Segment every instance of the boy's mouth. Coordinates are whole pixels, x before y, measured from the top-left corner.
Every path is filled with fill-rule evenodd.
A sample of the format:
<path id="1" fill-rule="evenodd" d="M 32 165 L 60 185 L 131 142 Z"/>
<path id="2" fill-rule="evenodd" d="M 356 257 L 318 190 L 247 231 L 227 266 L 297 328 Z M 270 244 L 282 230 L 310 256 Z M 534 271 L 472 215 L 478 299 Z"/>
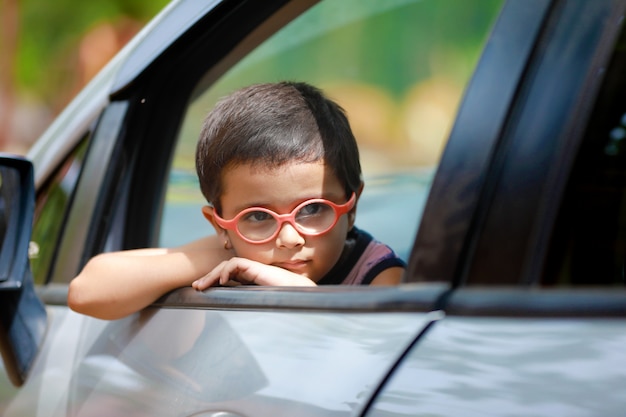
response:
<path id="1" fill-rule="evenodd" d="M 293 272 L 299 272 L 307 268 L 309 261 L 305 260 L 290 260 L 292 261 L 288 261 L 273 263 L 273 265 L 287 270 Z"/>

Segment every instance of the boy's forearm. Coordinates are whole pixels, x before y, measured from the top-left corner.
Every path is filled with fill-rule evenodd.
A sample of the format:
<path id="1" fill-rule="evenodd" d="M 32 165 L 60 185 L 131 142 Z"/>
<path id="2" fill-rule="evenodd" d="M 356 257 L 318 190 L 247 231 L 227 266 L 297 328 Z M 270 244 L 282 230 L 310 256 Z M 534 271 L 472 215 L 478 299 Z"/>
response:
<path id="1" fill-rule="evenodd" d="M 197 278 L 205 274 L 221 261 L 229 257 L 230 253 L 217 245 L 213 245 L 211 240 L 202 240 L 175 250 L 155 249 L 101 254 L 91 259 L 76 278 L 71 282 L 68 297 L 68 305 L 77 312 L 103 319 L 118 319 L 140 310 L 149 305 L 164 294 L 174 289 L 190 285 Z"/>
<path id="2" fill-rule="evenodd" d="M 131 257 L 116 253 L 99 255 L 91 259 L 82 271 L 70 284 L 68 299 L 68 305 L 77 312 L 104 319 L 117 319 L 128 315 L 145 307 L 154 301 L 161 295 L 174 288 L 185 285 L 185 274 L 180 267 L 178 274 L 170 271 L 166 264 L 171 256 L 167 255 L 160 255 L 152 256 L 148 259 L 144 257 Z"/>

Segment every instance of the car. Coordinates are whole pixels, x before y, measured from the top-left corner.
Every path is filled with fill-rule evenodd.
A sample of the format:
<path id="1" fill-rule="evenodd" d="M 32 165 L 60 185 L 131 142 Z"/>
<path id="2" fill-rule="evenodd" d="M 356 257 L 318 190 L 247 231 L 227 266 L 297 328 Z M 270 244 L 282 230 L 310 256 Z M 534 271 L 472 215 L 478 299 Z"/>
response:
<path id="1" fill-rule="evenodd" d="M 174 0 L 83 90 L 46 131 L 25 158 L 7 155 L 0 157 L 0 268 L 0 351 L 0 413 L 5 416 L 345 416 L 622 416 L 626 407 L 626 309 L 625 272 L 626 250 L 626 57 L 625 0 L 389 0 Z M 293 78 L 317 84 L 346 109 L 361 148 L 366 184 L 356 223 L 395 249 L 409 264 L 401 285 L 390 287 L 326 286 L 306 289 L 246 286 L 198 291 L 185 287 L 167 294 L 145 310 L 116 321 L 100 320 L 75 313 L 67 307 L 68 284 L 90 257 L 102 252 L 140 247 L 175 246 L 212 232 L 200 214 L 202 200 L 193 171 L 193 152 L 202 117 L 219 97 L 245 84 Z"/>

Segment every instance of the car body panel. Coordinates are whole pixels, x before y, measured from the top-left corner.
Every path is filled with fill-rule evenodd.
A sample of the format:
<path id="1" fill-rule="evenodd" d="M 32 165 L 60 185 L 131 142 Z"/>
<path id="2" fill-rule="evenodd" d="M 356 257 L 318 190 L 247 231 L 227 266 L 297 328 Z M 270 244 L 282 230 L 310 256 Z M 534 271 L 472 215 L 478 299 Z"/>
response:
<path id="1" fill-rule="evenodd" d="M 27 383 L 10 403 L 0 406 L 4 416 L 127 415 L 135 413 L 154 416 L 189 415 L 204 411 L 230 411 L 242 416 L 305 415 L 346 416 L 365 402 L 377 387 L 371 383 L 383 378 L 390 366 L 433 318 L 427 313 L 353 313 L 303 312 L 287 314 L 269 311 L 221 311 L 197 309 L 150 309 L 121 320 L 110 322 L 89 318 L 60 307 L 49 307 L 50 333 L 30 375 Z M 293 384 L 296 374 L 300 383 Z"/>
<path id="2" fill-rule="evenodd" d="M 474 318 L 447 316 L 445 320 L 435 323 L 421 341 L 408 356 L 405 366 L 393 377 L 366 417 L 431 415 L 444 416 L 517 416 L 521 415 L 544 416 L 620 416 L 626 406 L 626 395 L 619 387 L 626 379 L 626 367 L 615 365 L 625 362 L 626 324 L 624 320 L 553 318 Z"/>

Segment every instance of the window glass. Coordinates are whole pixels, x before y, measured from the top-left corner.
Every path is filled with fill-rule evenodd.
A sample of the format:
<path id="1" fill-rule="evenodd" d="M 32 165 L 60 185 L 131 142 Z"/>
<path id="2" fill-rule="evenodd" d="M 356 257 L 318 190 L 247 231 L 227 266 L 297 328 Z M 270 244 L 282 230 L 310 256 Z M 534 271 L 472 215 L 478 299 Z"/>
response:
<path id="1" fill-rule="evenodd" d="M 76 185 L 81 171 L 88 142 L 85 138 L 73 152 L 65 159 L 49 182 L 39 190 L 36 199 L 32 238 L 29 250 L 30 262 L 35 284 L 46 284 L 55 254 L 58 245 L 63 223 L 67 214 Z"/>
<path id="2" fill-rule="evenodd" d="M 626 99 L 626 31 L 623 30 L 615 47 L 614 53 L 592 114 L 568 184 L 548 257 L 548 262 L 543 281 L 545 285 L 625 285 L 626 243 Z"/>
<path id="3" fill-rule="evenodd" d="M 464 88 L 474 68 L 490 27 L 501 5 L 501 0 L 458 1 L 454 0 L 391 0 L 387 1 L 325 0 L 311 8 L 255 49 L 207 90 L 197 94 L 197 98 L 189 107 L 176 150 L 167 194 L 160 239 L 160 246 L 176 246 L 214 231 L 201 215 L 200 207 L 206 203 L 200 193 L 195 173 L 194 152 L 203 117 L 219 98 L 238 88 L 255 83 L 288 80 L 306 81 L 319 87 L 346 110 L 359 145 L 366 188 L 359 202 L 356 224 L 391 246 L 406 260 L 410 251 L 429 188 Z"/>

